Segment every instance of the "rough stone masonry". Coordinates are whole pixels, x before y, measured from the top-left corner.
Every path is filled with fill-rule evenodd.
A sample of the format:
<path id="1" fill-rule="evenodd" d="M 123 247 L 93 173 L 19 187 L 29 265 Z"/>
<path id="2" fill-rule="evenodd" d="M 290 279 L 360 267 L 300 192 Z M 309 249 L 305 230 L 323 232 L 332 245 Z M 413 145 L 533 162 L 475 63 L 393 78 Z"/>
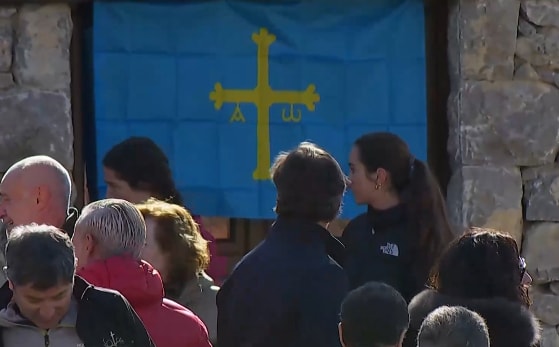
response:
<path id="1" fill-rule="evenodd" d="M 451 90 L 448 105 L 449 131 L 448 149 L 452 163 L 453 173 L 448 192 L 448 207 L 454 222 L 463 226 L 473 225 L 494 227 L 511 233 L 522 247 L 522 253 L 527 260 L 528 270 L 535 280 L 531 294 L 534 312 L 544 325 L 542 347 L 559 346 L 559 205 L 559 167 L 557 160 L 559 145 L 559 0 L 452 0 L 449 24 L 449 51 Z"/>
<path id="2" fill-rule="evenodd" d="M 74 157 L 73 148 L 73 135 L 70 98 L 70 56 L 69 52 L 72 30 L 71 12 L 67 4 L 55 5 L 25 5 L 18 7 L 0 7 L 0 174 L 16 161 L 29 155 L 42 154 L 49 155 L 58 160 L 68 169 L 72 170 Z"/>

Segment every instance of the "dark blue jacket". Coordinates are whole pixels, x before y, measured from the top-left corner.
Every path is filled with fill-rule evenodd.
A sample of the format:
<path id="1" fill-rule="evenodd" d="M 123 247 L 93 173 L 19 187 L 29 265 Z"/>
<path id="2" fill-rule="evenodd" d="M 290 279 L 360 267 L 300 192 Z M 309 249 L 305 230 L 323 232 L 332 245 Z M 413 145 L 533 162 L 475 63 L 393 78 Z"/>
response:
<path id="1" fill-rule="evenodd" d="M 218 313 L 218 347 L 339 347 L 338 328 L 340 304 L 348 290 L 348 283 L 344 271 L 327 253 L 325 244 L 331 240 L 328 231 L 316 224 L 279 218 L 272 226 L 266 239 L 240 261 L 219 291 L 217 299 Z"/>

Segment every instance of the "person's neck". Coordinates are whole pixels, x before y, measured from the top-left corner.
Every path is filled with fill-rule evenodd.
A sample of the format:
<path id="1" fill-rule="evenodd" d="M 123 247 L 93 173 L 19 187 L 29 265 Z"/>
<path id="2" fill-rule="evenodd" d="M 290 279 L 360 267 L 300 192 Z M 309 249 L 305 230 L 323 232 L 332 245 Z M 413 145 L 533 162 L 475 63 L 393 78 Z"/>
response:
<path id="1" fill-rule="evenodd" d="M 66 222 L 66 213 L 60 214 L 62 213 L 56 213 L 59 211 L 44 211 L 37 216 L 36 221 L 37 224 L 43 224 L 50 225 L 54 226 L 58 228 L 62 228 L 63 227 L 65 222 Z"/>
<path id="2" fill-rule="evenodd" d="M 373 209 L 380 210 L 386 210 L 394 207 L 400 204 L 400 200 L 396 195 L 390 194 L 386 196 L 382 199 L 369 203 L 369 204 Z"/>

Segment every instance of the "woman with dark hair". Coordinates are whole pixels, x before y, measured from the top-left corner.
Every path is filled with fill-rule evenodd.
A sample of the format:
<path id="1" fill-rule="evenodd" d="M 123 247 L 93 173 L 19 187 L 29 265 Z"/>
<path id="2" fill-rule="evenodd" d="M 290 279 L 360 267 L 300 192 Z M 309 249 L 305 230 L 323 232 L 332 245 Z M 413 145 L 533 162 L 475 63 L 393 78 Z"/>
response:
<path id="1" fill-rule="evenodd" d="M 111 148 L 106 154 L 102 161 L 104 177 L 107 187 L 106 197 L 123 199 L 135 204 L 144 202 L 150 198 L 154 198 L 178 205 L 184 206 L 181 195 L 177 189 L 173 179 L 169 161 L 165 154 L 154 141 L 146 137 L 130 137 Z M 202 236 L 208 241 L 209 250 L 212 258 L 207 273 L 214 279 L 219 282 L 227 275 L 225 260 L 218 256 L 214 236 L 203 227 L 200 216 L 192 216 L 199 225 Z"/>
<path id="2" fill-rule="evenodd" d="M 426 290 L 416 296 L 409 305 L 411 322 L 404 346 L 416 346 L 415 337 L 424 318 L 431 312 L 441 306 L 463 306 L 477 313 L 485 319 L 488 327 L 491 347 L 532 347 L 538 344 L 540 327 L 535 318 L 528 309 L 530 303 L 527 292 L 532 279 L 526 272 L 526 263 L 520 256 L 516 242 L 511 236 L 489 229 L 471 228 L 458 239 L 452 242 L 441 257 L 431 280 L 433 289 Z"/>
<path id="3" fill-rule="evenodd" d="M 367 204 L 368 211 L 352 220 L 345 229 L 341 239 L 346 248 L 344 266 L 352 289 L 371 281 L 385 282 L 398 290 L 408 302 L 416 294 L 425 288 L 431 268 L 446 245 L 452 240 L 453 236 L 447 217 L 444 200 L 437 183 L 426 164 L 412 155 L 406 143 L 396 135 L 391 133 L 369 133 L 357 139 L 350 154 L 350 186 L 357 204 Z"/>

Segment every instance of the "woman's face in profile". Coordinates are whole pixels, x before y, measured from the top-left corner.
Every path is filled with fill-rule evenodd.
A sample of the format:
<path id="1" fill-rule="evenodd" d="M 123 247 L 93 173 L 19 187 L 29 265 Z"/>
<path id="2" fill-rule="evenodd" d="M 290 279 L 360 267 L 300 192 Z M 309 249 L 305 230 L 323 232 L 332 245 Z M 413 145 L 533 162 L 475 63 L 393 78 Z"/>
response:
<path id="1" fill-rule="evenodd" d="M 163 280 L 165 281 L 166 273 L 167 269 L 166 262 L 166 258 L 157 241 L 155 236 L 157 231 L 158 226 L 156 222 L 153 218 L 147 218 L 145 219 L 147 231 L 146 229 L 146 244 L 142 252 L 142 259 L 152 265 L 160 274 Z"/>
<path id="2" fill-rule="evenodd" d="M 526 266 L 527 267 L 525 259 L 522 257 L 520 257 L 519 260 L 519 268 L 521 272 L 521 284 L 527 286 L 531 285 L 532 281 L 532 279 L 531 277 L 526 270 Z"/>

